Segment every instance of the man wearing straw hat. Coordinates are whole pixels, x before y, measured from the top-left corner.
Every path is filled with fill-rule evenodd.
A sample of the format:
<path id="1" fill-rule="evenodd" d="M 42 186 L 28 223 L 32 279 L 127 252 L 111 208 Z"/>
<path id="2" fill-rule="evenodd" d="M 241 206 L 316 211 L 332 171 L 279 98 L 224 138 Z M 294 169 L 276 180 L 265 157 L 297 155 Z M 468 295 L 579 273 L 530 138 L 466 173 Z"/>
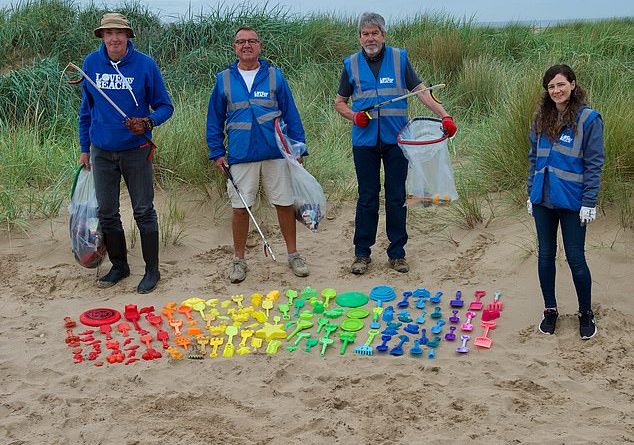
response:
<path id="1" fill-rule="evenodd" d="M 358 197 L 356 211 L 354 240 L 355 256 L 350 272 L 356 274 L 366 273 L 370 262 L 371 248 L 375 244 L 379 215 L 380 173 L 382 160 L 385 174 L 386 231 L 390 243 L 387 249 L 390 268 L 405 274 L 410 269 L 405 259 L 404 247 L 408 239 L 406 228 L 406 190 L 405 185 L 408 169 L 408 162 L 397 143 L 397 133 L 407 122 L 407 100 L 400 100 L 369 112 L 362 111 L 373 106 L 413 91 L 425 88 L 411 65 L 405 50 L 385 45 L 386 28 L 384 18 L 377 13 L 365 12 L 359 17 L 358 28 L 361 50 L 345 59 L 335 104 L 336 112 L 352 122 L 352 135 L 353 155 L 358 184 Z M 451 137 L 458 130 L 452 119 L 440 104 L 433 99 L 428 89 L 418 95 L 421 102 L 442 119 L 443 130 Z M 352 97 L 352 106 L 347 105 Z"/>
<path id="2" fill-rule="evenodd" d="M 268 199 L 275 207 L 280 227 L 287 249 L 289 267 L 297 277 L 309 276 L 309 269 L 297 250 L 295 212 L 293 206 L 294 200 L 289 167 L 277 146 L 274 130 L 274 118 L 281 117 L 287 125 L 289 137 L 300 142 L 305 142 L 304 129 L 290 89 L 280 69 L 273 66 L 259 56 L 263 45 L 256 30 L 250 27 L 240 27 L 234 35 L 233 48 L 238 59 L 218 75 L 210 97 L 207 119 L 207 143 L 209 147 L 209 158 L 222 173 L 228 167 L 235 183 L 244 196 L 244 203 L 229 180 L 227 184 L 232 206 L 232 231 L 235 257 L 230 267 L 229 278 L 232 283 L 238 283 L 246 278 L 247 266 L 245 255 L 246 242 L 249 228 L 249 215 L 245 205 L 250 207 L 255 201 L 261 181 Z M 228 144 L 225 149 L 225 136 Z M 297 160 L 302 163 L 303 156 Z"/>
<path id="3" fill-rule="evenodd" d="M 130 39 L 136 37 L 126 17 L 118 13 L 105 13 L 102 18 L 100 25 L 93 33 L 103 41 L 100 48 L 86 56 L 82 69 L 102 92 L 87 82 L 82 82 L 82 101 L 79 116 L 80 163 L 93 170 L 97 200 L 99 221 L 112 267 L 108 273 L 97 281 L 98 287 L 111 287 L 131 274 L 127 259 L 126 239 L 120 217 L 120 183 L 123 176 L 129 193 L 135 220 L 139 230 L 145 269 L 145 273 L 137 288 L 138 293 L 150 293 L 160 280 L 159 261 L 159 238 L 157 216 L 153 203 L 154 193 L 153 186 L 152 147 L 150 143 L 152 129 L 170 118 L 174 109 L 156 62 L 144 53 L 136 50 Z M 129 117 L 124 121 L 119 113 L 102 94 L 103 93 Z"/>

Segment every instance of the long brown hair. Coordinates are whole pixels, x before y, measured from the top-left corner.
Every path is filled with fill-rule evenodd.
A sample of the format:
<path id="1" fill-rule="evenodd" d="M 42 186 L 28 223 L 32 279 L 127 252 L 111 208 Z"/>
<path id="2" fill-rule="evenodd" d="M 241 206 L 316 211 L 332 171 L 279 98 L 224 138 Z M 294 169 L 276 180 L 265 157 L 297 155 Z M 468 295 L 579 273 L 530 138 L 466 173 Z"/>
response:
<path id="1" fill-rule="evenodd" d="M 574 132 L 576 129 L 576 120 L 579 109 L 583 106 L 587 104 L 587 96 L 585 91 L 576 81 L 576 76 L 574 72 L 568 65 L 563 64 L 559 64 L 550 67 L 545 73 L 542 80 L 542 85 L 544 89 L 539 105 L 534 118 L 532 130 L 538 134 L 545 134 L 552 140 L 557 140 L 561 132 L 564 128 L 571 127 Z M 570 100 L 565 110 L 560 114 L 556 107 L 555 103 L 551 98 L 548 92 L 548 84 L 557 74 L 562 74 L 570 82 L 575 81 L 576 86 L 571 92 Z"/>

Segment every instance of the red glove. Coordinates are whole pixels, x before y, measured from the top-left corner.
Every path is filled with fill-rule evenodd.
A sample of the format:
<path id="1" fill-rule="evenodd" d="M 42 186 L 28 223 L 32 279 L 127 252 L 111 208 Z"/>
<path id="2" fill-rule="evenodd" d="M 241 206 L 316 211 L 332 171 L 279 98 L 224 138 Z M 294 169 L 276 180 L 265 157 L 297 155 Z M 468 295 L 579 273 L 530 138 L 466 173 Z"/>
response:
<path id="1" fill-rule="evenodd" d="M 363 128 L 368 126 L 370 120 L 366 112 L 361 111 L 359 112 L 355 112 L 353 116 L 353 123 L 359 127 Z"/>
<path id="2" fill-rule="evenodd" d="M 444 131 L 448 136 L 449 137 L 453 137 L 457 131 L 457 127 L 455 123 L 454 122 L 452 117 L 448 115 L 448 116 L 443 117 L 442 122 L 441 124 Z"/>

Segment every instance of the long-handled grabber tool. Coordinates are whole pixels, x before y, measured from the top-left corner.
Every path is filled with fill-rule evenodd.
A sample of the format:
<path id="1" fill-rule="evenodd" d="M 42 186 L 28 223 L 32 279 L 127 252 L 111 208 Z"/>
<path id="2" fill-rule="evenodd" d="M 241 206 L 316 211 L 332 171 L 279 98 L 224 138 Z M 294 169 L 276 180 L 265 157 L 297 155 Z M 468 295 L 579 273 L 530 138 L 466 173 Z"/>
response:
<path id="1" fill-rule="evenodd" d="M 406 99 L 410 97 L 414 96 L 426 91 L 430 91 L 432 97 L 436 102 L 441 103 L 435 96 L 433 93 L 434 90 L 441 89 L 446 87 L 446 83 L 438 83 L 440 84 L 431 85 L 428 87 L 417 90 L 382 102 L 361 110 L 363 112 L 371 119 L 370 111 L 384 106 L 391 103 Z"/>
<path id="2" fill-rule="evenodd" d="M 247 203 L 240 191 L 228 167 L 223 164 L 223 169 L 225 174 L 228 178 L 232 184 L 244 206 L 249 216 L 253 222 L 259 234 L 263 241 L 264 245 L 264 251 L 266 257 L 268 253 L 275 262 L 276 260 L 275 256 L 271 248 L 269 243 L 263 233 L 258 224 Z"/>
<path id="3" fill-rule="evenodd" d="M 99 94 L 124 118 L 124 122 L 130 118 L 126 114 L 104 91 L 79 67 L 72 63 L 68 63 L 67 67 L 80 74 L 82 78 L 89 82 L 92 87 L 94 87 Z M 145 139 L 146 143 L 150 148 L 147 159 L 151 161 L 155 152 L 156 146 L 153 142 L 145 133 L 142 137 Z M 82 79 L 68 81 L 71 84 L 78 84 Z"/>

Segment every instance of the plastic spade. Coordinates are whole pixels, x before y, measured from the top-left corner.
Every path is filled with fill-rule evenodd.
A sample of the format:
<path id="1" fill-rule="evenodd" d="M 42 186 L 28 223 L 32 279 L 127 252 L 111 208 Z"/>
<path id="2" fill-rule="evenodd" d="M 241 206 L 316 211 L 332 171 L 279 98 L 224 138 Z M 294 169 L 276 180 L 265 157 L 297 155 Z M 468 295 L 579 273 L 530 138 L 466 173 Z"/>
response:
<path id="1" fill-rule="evenodd" d="M 339 333 L 339 337 L 340 339 L 343 343 L 342 347 L 341 347 L 339 355 L 344 355 L 347 347 L 349 343 L 353 343 L 355 341 L 356 337 L 356 333 L 354 332 L 343 331 Z"/>
<path id="2" fill-rule="evenodd" d="M 409 306 L 409 304 L 408 299 L 412 296 L 412 292 L 410 291 L 404 291 L 402 295 L 403 295 L 403 299 L 397 303 L 397 307 L 400 308 L 405 308 Z"/>
<path id="3" fill-rule="evenodd" d="M 429 298 L 430 303 L 437 304 L 439 304 L 441 300 L 441 295 L 442 297 L 443 293 L 442 291 L 437 291 L 435 295 Z"/>
<path id="4" fill-rule="evenodd" d="M 138 321 L 140 319 L 140 315 L 138 311 L 137 305 L 133 304 L 125 305 L 124 310 L 124 316 L 128 321 L 132 322 L 134 326 L 136 331 L 142 335 L 146 335 L 147 331 L 145 331 L 139 326 Z"/>
<path id="5" fill-rule="evenodd" d="M 482 336 L 475 338 L 474 343 L 476 346 L 489 349 L 492 345 L 492 340 L 488 336 L 489 330 L 495 329 L 496 325 L 495 321 L 481 321 L 480 325 L 484 328 L 484 332 Z"/>
<path id="6" fill-rule="evenodd" d="M 462 344 L 455 349 L 459 353 L 468 353 L 469 351 L 468 347 L 466 346 L 468 341 L 471 337 L 468 335 L 461 335 L 461 338 Z"/>
<path id="7" fill-rule="evenodd" d="M 311 349 L 319 343 L 319 339 L 315 338 L 309 338 L 306 343 L 306 347 L 304 349 L 305 352 L 310 352 Z"/>
<path id="8" fill-rule="evenodd" d="M 296 329 L 287 336 L 287 340 L 289 340 L 298 333 L 303 330 L 311 328 L 314 324 L 312 321 L 304 320 L 300 319 L 297 323 L 297 325 Z"/>
<path id="9" fill-rule="evenodd" d="M 382 344 L 376 347 L 376 350 L 380 352 L 384 352 L 388 350 L 390 348 L 387 346 L 387 342 L 389 342 L 392 338 L 392 336 L 388 335 L 383 335 L 381 336 Z"/>
<path id="10" fill-rule="evenodd" d="M 130 326 L 129 324 L 125 322 L 122 322 L 117 325 L 117 329 L 124 337 L 128 337 L 128 331 L 130 330 Z"/>
<path id="11" fill-rule="evenodd" d="M 445 340 L 450 341 L 454 341 L 456 338 L 455 332 L 456 328 L 456 326 L 451 326 L 450 328 L 450 332 L 446 334 L 445 335 Z"/>
<path id="12" fill-rule="evenodd" d="M 278 306 L 278 310 L 283 314 L 282 317 L 282 319 L 286 320 L 290 320 L 291 318 L 291 316 L 289 314 L 290 308 L 288 304 L 279 304 Z"/>
<path id="13" fill-rule="evenodd" d="M 325 351 L 326 353 L 327 346 L 331 345 L 331 344 L 335 341 L 327 337 L 321 337 L 319 340 L 319 341 L 322 345 L 322 347 L 320 355 L 323 357 L 325 356 Z"/>
<path id="14" fill-rule="evenodd" d="M 482 290 L 476 290 L 474 294 L 475 300 L 476 301 L 472 301 L 469 305 L 469 310 L 474 311 L 478 311 L 482 309 L 483 305 L 481 298 L 483 298 L 486 294 L 486 292 Z"/>
<path id="15" fill-rule="evenodd" d="M 452 313 L 453 315 L 450 317 L 449 318 L 450 323 L 454 324 L 458 324 L 460 320 L 458 316 L 457 316 L 459 311 L 457 310 L 453 310 Z"/>
<path id="16" fill-rule="evenodd" d="M 261 304 L 263 309 L 266 311 L 266 316 L 268 320 L 269 317 L 269 312 L 273 307 L 274 306 L 273 301 L 269 300 L 263 300 Z"/>
<path id="17" fill-rule="evenodd" d="M 104 324 L 99 327 L 100 332 L 106 336 L 106 340 L 112 340 L 112 336 L 111 334 L 112 330 L 112 326 L 109 324 Z"/>
<path id="18" fill-rule="evenodd" d="M 159 328 L 157 332 L 157 339 L 162 342 L 163 349 L 167 349 L 168 347 L 168 342 L 169 336 L 168 332 Z"/>
<path id="19" fill-rule="evenodd" d="M 403 344 L 409 341 L 409 337 L 406 335 L 400 335 L 399 337 L 399 341 L 398 345 L 391 349 L 389 353 L 391 354 L 389 355 L 399 356 L 403 355 Z"/>

